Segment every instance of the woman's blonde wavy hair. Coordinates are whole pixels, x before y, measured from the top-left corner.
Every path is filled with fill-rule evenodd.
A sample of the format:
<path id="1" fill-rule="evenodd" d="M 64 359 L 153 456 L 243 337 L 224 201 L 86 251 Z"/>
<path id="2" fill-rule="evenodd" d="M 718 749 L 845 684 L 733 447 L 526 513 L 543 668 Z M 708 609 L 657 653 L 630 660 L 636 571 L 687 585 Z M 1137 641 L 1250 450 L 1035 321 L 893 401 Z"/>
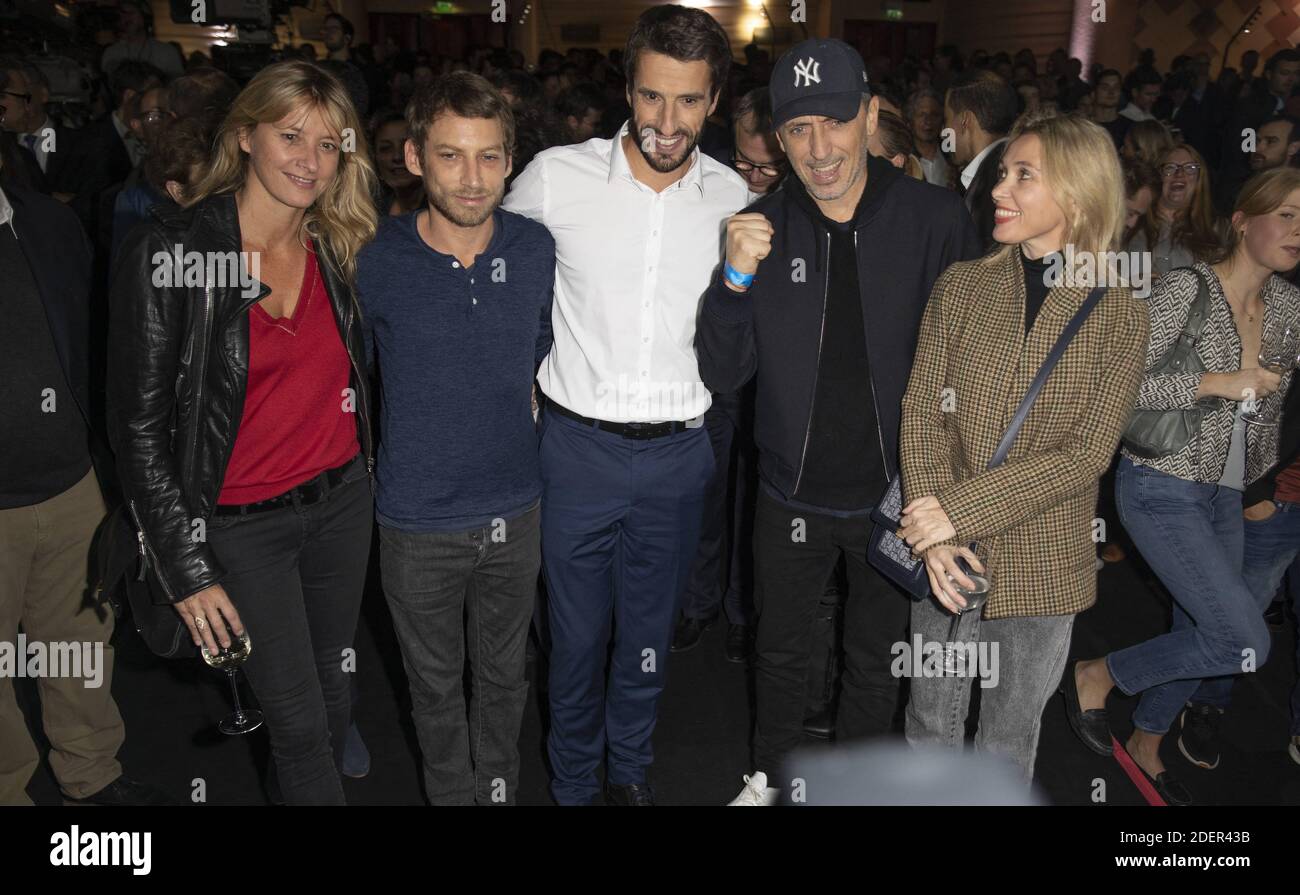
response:
<path id="1" fill-rule="evenodd" d="M 303 221 L 303 242 L 312 237 L 325 243 L 350 279 L 354 273 L 358 251 L 375 236 L 378 220 L 372 196 L 376 176 L 369 154 L 361 121 L 345 87 L 333 74 L 305 60 L 280 62 L 262 69 L 236 98 L 216 134 L 207 172 L 186 191 L 184 204 L 187 208 L 210 196 L 239 190 L 246 182 L 249 159 L 239 144 L 240 136 L 261 124 L 281 121 L 306 104 L 318 109 L 327 125 L 342 137 L 355 139 L 354 151 L 341 151 L 338 169 L 332 181 L 307 211 Z"/>
<path id="2" fill-rule="evenodd" d="M 1008 147 L 1021 136 L 1036 135 L 1041 142 L 1043 174 L 1046 185 L 1066 216 L 1065 244 L 1072 244 L 1076 253 L 1089 252 L 1097 255 L 1118 250 L 1121 244 L 1126 216 L 1123 176 L 1118 155 L 1110 135 L 1099 125 L 1078 115 L 1064 114 L 1049 109 L 1026 114 L 1017 120 L 1008 136 Z M 990 260 L 999 259 L 1010 246 L 989 255 Z"/>

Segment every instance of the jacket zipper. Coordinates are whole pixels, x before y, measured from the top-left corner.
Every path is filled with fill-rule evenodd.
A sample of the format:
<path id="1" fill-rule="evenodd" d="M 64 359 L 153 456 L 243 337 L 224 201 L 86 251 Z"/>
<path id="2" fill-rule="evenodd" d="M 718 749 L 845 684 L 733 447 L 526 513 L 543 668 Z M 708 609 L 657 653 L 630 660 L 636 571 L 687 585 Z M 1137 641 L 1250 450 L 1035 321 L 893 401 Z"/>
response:
<path id="1" fill-rule="evenodd" d="M 204 293 L 204 325 L 201 339 L 197 339 L 198 356 L 195 362 L 193 416 L 191 423 L 192 433 L 189 455 L 191 464 L 190 475 L 190 495 L 198 495 L 197 471 L 199 467 L 197 460 L 197 444 L 199 433 L 202 404 L 201 400 L 203 383 L 206 375 L 206 365 L 211 333 L 211 313 L 213 301 L 213 284 L 207 283 Z"/>
<path id="2" fill-rule="evenodd" d="M 829 281 L 829 271 L 831 236 L 827 230 L 826 259 L 824 281 L 823 304 L 817 359 L 817 365 L 814 382 L 812 405 L 809 410 L 808 419 L 798 472 L 791 496 L 798 492 L 802 477 L 815 409 L 816 389 L 819 377 L 827 308 Z"/>
<path id="3" fill-rule="evenodd" d="M 880 425 L 879 416 L 879 404 L 874 386 L 874 378 L 871 372 L 869 350 L 867 356 L 869 386 L 871 391 L 873 406 L 873 415 L 876 425 L 882 461 L 884 467 L 886 482 L 892 478 L 889 468 L 888 456 L 883 439 L 883 432 Z M 857 250 L 858 244 L 857 230 L 855 228 L 854 233 L 855 263 L 858 256 Z M 864 310 L 864 329 L 866 324 Z M 866 338 L 864 332 L 864 348 Z M 829 279 L 829 267 L 827 274 Z"/>
<path id="4" fill-rule="evenodd" d="M 167 582 L 163 574 L 161 564 L 156 553 L 148 543 L 143 526 L 133 498 L 127 502 L 130 513 L 136 525 L 136 533 L 140 556 L 140 567 L 136 577 L 137 581 L 144 581 L 148 561 L 151 557 L 156 576 L 169 600 L 175 601 L 174 592 Z"/>

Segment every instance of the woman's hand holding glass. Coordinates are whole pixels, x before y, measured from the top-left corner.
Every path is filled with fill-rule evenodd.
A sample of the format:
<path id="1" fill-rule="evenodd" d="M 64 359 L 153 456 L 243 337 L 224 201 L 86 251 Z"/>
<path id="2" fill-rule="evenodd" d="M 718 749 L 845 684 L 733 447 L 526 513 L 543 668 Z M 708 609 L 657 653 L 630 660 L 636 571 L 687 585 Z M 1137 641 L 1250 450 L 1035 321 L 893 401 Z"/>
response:
<path id="1" fill-rule="evenodd" d="M 967 608 L 967 600 L 956 590 L 958 586 L 974 592 L 978 587 L 965 572 L 958 560 L 963 557 L 975 573 L 984 574 L 984 567 L 974 552 L 968 548 L 942 544 L 930 548 L 925 552 L 924 559 L 933 594 L 940 603 L 951 612 L 959 614 Z"/>

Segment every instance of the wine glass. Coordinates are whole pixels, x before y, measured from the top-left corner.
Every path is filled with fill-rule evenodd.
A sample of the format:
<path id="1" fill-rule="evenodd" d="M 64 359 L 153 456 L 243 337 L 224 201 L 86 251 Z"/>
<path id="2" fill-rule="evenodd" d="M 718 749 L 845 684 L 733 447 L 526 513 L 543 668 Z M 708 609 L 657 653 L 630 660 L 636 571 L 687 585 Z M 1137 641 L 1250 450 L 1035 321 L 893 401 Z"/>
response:
<path id="1" fill-rule="evenodd" d="M 966 606 L 954 614 L 950 622 L 947 640 L 944 646 L 943 661 L 943 669 L 946 676 L 958 676 L 964 674 L 965 656 L 958 639 L 962 620 L 967 614 L 980 610 L 987 601 L 990 591 L 990 582 L 985 574 L 975 572 L 964 558 L 959 557 L 958 561 L 967 577 L 975 584 L 975 589 L 968 589 L 959 584 L 953 576 L 947 576 L 954 588 L 966 601 Z"/>
<path id="2" fill-rule="evenodd" d="M 1277 319 L 1266 318 L 1262 333 L 1258 362 L 1260 367 L 1281 376 L 1289 370 L 1296 368 L 1300 358 L 1300 326 Z M 1251 401 L 1252 407 L 1241 414 L 1242 421 L 1249 424 L 1264 426 L 1276 426 L 1280 424 L 1280 416 L 1276 408 L 1266 414 L 1259 409 L 1263 398 L 1255 398 Z"/>
<path id="3" fill-rule="evenodd" d="M 239 668 L 251 653 L 251 639 L 246 631 L 237 637 L 232 634 L 230 647 L 222 648 L 214 655 L 205 646 L 200 649 L 202 660 L 211 667 L 224 671 L 230 684 L 235 708 L 234 713 L 221 721 L 217 727 L 225 735 L 242 735 L 250 732 L 261 726 L 264 720 L 262 712 L 255 710 L 245 710 L 241 704 L 236 676 Z"/>

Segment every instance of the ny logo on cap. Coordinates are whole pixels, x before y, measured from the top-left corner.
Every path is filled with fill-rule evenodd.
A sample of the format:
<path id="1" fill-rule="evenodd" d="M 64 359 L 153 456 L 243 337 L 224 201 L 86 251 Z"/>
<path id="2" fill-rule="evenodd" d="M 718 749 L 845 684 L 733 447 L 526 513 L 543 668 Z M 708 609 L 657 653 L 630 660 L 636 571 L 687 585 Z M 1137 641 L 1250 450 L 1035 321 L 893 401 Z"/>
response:
<path id="1" fill-rule="evenodd" d="M 795 64 L 795 87 L 799 87 L 801 78 L 805 87 L 810 86 L 814 82 L 820 84 L 819 69 L 819 63 L 812 57 L 810 57 Z"/>

